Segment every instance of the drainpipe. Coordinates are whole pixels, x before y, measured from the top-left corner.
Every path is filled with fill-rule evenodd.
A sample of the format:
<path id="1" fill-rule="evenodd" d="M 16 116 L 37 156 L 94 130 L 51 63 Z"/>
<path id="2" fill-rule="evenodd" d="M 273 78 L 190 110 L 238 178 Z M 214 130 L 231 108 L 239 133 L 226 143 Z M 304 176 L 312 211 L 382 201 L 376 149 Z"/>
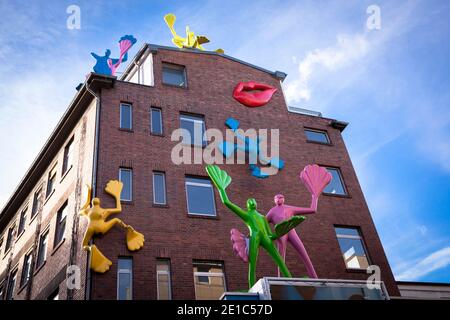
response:
<path id="1" fill-rule="evenodd" d="M 86 82 L 86 88 L 88 92 L 92 94 L 92 95 L 96 100 L 96 107 L 95 130 L 94 146 L 93 155 L 93 159 L 92 182 L 92 188 L 91 195 L 93 199 L 96 195 L 97 172 L 98 156 L 99 129 L 101 100 L 99 96 L 95 92 L 90 89 L 88 82 Z M 91 255 L 89 254 L 87 259 L 86 272 L 85 295 L 85 300 L 91 300 L 91 296 L 92 276 L 90 267 L 90 263 Z M 91 238 L 91 245 L 93 241 Z"/>

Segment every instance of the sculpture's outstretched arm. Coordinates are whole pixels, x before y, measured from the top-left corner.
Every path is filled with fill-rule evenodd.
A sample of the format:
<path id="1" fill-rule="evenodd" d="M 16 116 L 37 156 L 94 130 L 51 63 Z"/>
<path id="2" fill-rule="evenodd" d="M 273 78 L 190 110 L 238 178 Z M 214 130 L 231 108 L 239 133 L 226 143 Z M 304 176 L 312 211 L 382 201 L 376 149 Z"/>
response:
<path id="1" fill-rule="evenodd" d="M 103 209 L 105 210 L 103 215 L 105 220 L 112 214 L 119 213 L 122 211 L 121 203 L 120 199 L 120 195 L 123 187 L 123 183 L 117 180 L 112 180 L 110 181 L 109 181 L 105 189 L 106 192 L 114 197 L 116 201 L 116 207 L 114 208 Z"/>
<path id="2" fill-rule="evenodd" d="M 225 171 L 220 169 L 217 165 L 207 165 L 206 170 L 211 179 L 218 190 L 222 201 L 228 208 L 239 216 L 243 220 L 247 223 L 248 217 L 248 213 L 230 201 L 225 190 L 227 186 L 231 183 L 231 179 Z"/>
<path id="3" fill-rule="evenodd" d="M 314 195 L 312 195 L 310 207 L 302 207 L 290 206 L 286 206 L 288 210 L 289 210 L 295 215 L 312 214 L 316 213 L 318 204 L 318 197 Z"/>
<path id="4" fill-rule="evenodd" d="M 100 58 L 102 58 L 93 52 L 91 52 L 91 54 L 94 58 L 98 60 Z"/>

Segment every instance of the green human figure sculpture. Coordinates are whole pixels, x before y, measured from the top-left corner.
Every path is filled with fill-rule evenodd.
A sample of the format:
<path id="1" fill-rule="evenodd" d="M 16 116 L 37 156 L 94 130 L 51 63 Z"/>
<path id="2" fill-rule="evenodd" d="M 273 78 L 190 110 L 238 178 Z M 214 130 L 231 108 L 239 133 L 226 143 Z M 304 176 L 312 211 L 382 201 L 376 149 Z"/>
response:
<path id="1" fill-rule="evenodd" d="M 257 211 L 257 203 L 255 199 L 251 198 L 247 199 L 247 210 L 242 209 L 230 201 L 225 190 L 231 182 L 231 177 L 225 171 L 214 165 L 207 165 L 206 170 L 211 179 L 218 190 L 222 202 L 241 219 L 245 222 L 249 230 L 248 259 L 249 267 L 248 280 L 250 289 L 256 282 L 256 267 L 260 247 L 264 248 L 279 268 L 284 277 L 292 277 L 287 267 L 273 242 L 287 233 L 294 228 L 305 219 L 303 216 L 295 216 L 276 225 L 273 233 L 265 216 L 261 214 Z"/>

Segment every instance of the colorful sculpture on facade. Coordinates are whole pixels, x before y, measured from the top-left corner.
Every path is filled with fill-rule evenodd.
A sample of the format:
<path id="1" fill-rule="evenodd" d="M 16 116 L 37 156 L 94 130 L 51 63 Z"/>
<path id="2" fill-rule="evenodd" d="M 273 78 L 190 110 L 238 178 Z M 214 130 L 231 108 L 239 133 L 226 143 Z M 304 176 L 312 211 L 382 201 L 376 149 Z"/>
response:
<path id="1" fill-rule="evenodd" d="M 122 62 L 127 61 L 128 56 L 127 51 L 135 44 L 137 40 L 131 35 L 125 35 L 119 40 L 119 44 L 120 54 L 118 59 L 110 59 L 111 50 L 107 49 L 104 56 L 100 56 L 92 52 L 91 54 L 97 61 L 93 69 L 95 73 L 110 75 L 114 76 L 116 71 Z"/>
<path id="2" fill-rule="evenodd" d="M 248 82 L 239 82 L 233 91 L 233 97 L 239 102 L 244 105 L 248 107 L 259 107 L 263 106 L 268 103 L 277 89 L 271 86 L 264 84 L 252 81 Z"/>
<path id="3" fill-rule="evenodd" d="M 236 143 L 227 141 L 221 142 L 218 146 L 219 151 L 227 158 L 233 156 L 236 151 L 240 150 L 249 154 L 249 159 L 255 159 L 266 166 L 275 168 L 281 171 L 284 167 L 284 161 L 277 157 L 267 158 L 261 154 L 260 144 L 261 142 L 259 138 L 252 139 L 243 135 L 238 132 L 239 126 L 239 121 L 233 118 L 228 118 L 225 123 L 226 127 L 232 130 L 236 137 L 242 143 Z M 258 178 L 266 178 L 270 176 L 255 163 L 250 163 L 249 167 L 252 173 L 252 175 Z"/>
<path id="4" fill-rule="evenodd" d="M 95 244 L 90 245 L 89 242 L 95 234 L 106 234 L 115 224 L 127 229 L 126 243 L 127 241 L 127 248 L 131 251 L 135 251 L 142 248 L 145 240 L 143 235 L 135 230 L 132 226 L 126 224 L 117 218 L 106 220 L 112 214 L 120 213 L 122 211 L 120 199 L 120 196 L 123 186 L 122 182 L 116 180 L 112 180 L 107 183 L 105 190 L 106 192 L 114 197 L 116 201 L 116 208 L 107 209 L 100 207 L 100 198 L 93 198 L 91 207 L 91 188 L 89 187 L 86 203 L 81 209 L 79 214 L 88 218 L 89 224 L 86 230 L 82 245 L 84 250 L 91 252 L 91 259 L 90 268 L 96 272 L 103 273 L 107 271 L 112 264 L 112 262 L 102 254 Z"/>
<path id="5" fill-rule="evenodd" d="M 304 220 L 304 217 L 298 216 L 293 216 L 289 219 L 275 225 L 275 233 L 273 233 L 265 216 L 261 214 L 257 211 L 257 203 L 255 199 L 251 198 L 247 200 L 247 210 L 242 209 L 230 201 L 225 190 L 231 182 L 231 178 L 225 171 L 214 165 L 207 165 L 206 170 L 211 179 L 218 190 L 222 202 L 233 212 L 244 221 L 248 228 L 250 233 L 248 241 L 248 246 L 243 246 L 242 241 L 246 244 L 246 240 L 242 237 L 235 242 L 239 243 L 233 245 L 235 251 L 238 250 L 239 255 L 244 261 L 249 263 L 249 267 L 248 280 L 250 289 L 256 282 L 256 267 L 260 247 L 264 248 L 280 269 L 284 277 L 291 277 L 291 274 L 274 244 L 273 241 L 282 237 Z M 238 235 L 239 231 L 234 229 L 231 231 L 232 241 L 234 236 Z"/>
<path id="6" fill-rule="evenodd" d="M 275 195 L 274 200 L 276 206 L 271 209 L 266 216 L 269 223 L 277 224 L 290 218 L 297 215 L 312 214 L 317 211 L 318 199 L 324 188 L 328 185 L 332 178 L 331 174 L 324 168 L 317 165 L 307 165 L 300 174 L 300 179 L 312 195 L 310 207 L 306 208 L 290 206 L 284 204 L 285 199 L 282 194 Z M 312 278 L 317 278 L 316 272 L 304 246 L 295 229 L 292 229 L 285 235 L 276 241 L 277 247 L 284 261 L 286 256 L 287 242 L 288 242 L 293 246 L 304 263 L 309 277 Z M 280 275 L 280 268 L 277 273 Z"/>
<path id="7" fill-rule="evenodd" d="M 201 50 L 205 50 L 202 45 L 211 41 L 205 36 L 196 36 L 194 32 L 190 31 L 189 26 L 186 26 L 186 37 L 184 38 L 178 35 L 174 29 L 174 25 L 176 20 L 176 16 L 171 13 L 164 15 L 164 19 L 172 34 L 173 35 L 172 42 L 174 45 L 180 48 L 192 48 Z M 223 54 L 225 50 L 221 49 L 217 49 L 216 52 Z"/>

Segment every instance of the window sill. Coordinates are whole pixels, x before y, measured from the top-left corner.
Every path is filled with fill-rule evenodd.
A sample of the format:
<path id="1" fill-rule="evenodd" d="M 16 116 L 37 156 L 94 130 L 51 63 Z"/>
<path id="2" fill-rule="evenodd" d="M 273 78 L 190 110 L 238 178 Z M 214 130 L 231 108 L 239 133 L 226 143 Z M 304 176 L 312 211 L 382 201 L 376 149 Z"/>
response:
<path id="1" fill-rule="evenodd" d="M 53 256 L 56 252 L 63 244 L 65 242 L 65 238 L 64 238 L 55 246 L 54 247 L 54 248 L 51 253 L 51 256 Z"/>
<path id="2" fill-rule="evenodd" d="M 132 129 L 120 128 L 119 126 L 118 130 L 124 132 L 130 133 L 134 133 L 134 130 Z"/>
<path id="3" fill-rule="evenodd" d="M 25 232 L 25 228 L 23 231 L 22 230 L 20 234 L 18 234 L 18 236 L 16 238 L 15 242 L 17 243 L 22 236 Z"/>
<path id="4" fill-rule="evenodd" d="M 46 260 L 38 267 L 37 267 L 33 274 L 34 276 L 45 266 L 46 262 Z"/>
<path id="5" fill-rule="evenodd" d="M 362 273 L 367 274 L 367 269 L 362 269 L 350 268 L 346 268 L 346 272 L 351 273 Z"/>
<path id="6" fill-rule="evenodd" d="M 27 286 L 29 282 L 29 279 L 25 284 L 21 285 L 21 286 L 18 291 L 17 294 L 20 294 Z"/>
<path id="7" fill-rule="evenodd" d="M 152 203 L 152 207 L 159 208 L 169 208 L 171 207 L 167 204 L 160 204 Z"/>
<path id="8" fill-rule="evenodd" d="M 71 166 L 67 169 L 66 170 L 63 174 L 60 180 L 60 183 L 62 183 L 62 182 L 71 170 L 73 166 L 74 165 L 69 165 Z"/>
<path id="9" fill-rule="evenodd" d="M 171 84 L 162 82 L 162 85 L 165 86 L 173 88 L 175 88 L 187 90 L 188 88 L 188 87 L 184 85 L 182 86 Z"/>
<path id="10" fill-rule="evenodd" d="M 323 192 L 322 195 L 325 196 L 333 197 L 342 198 L 352 198 L 351 196 L 347 194 L 345 195 L 338 194 L 328 193 Z"/>
<path id="11" fill-rule="evenodd" d="M 130 200 L 120 200 L 121 204 L 124 205 L 134 205 L 134 201 Z"/>
<path id="12" fill-rule="evenodd" d="M 3 259 L 10 253 L 11 249 L 10 247 L 7 251 L 5 251 L 2 259 Z"/>
<path id="13" fill-rule="evenodd" d="M 29 225 L 31 225 L 34 220 L 35 220 L 38 215 L 38 213 L 37 211 L 34 215 L 34 217 L 33 215 L 30 219 Z"/>
<path id="14" fill-rule="evenodd" d="M 154 133 L 150 132 L 151 137 L 152 136 L 161 137 L 165 137 L 165 134 L 164 133 L 158 134 L 160 133 Z"/>
<path id="15" fill-rule="evenodd" d="M 51 192 L 46 198 L 43 205 L 45 205 L 51 197 L 55 192 L 55 190 L 54 188 Z"/>
<path id="16" fill-rule="evenodd" d="M 318 145 L 331 146 L 335 146 L 331 143 L 327 143 L 315 141 L 310 140 L 306 140 L 307 143 L 318 144 Z"/>
<path id="17" fill-rule="evenodd" d="M 190 218 L 198 218 L 203 219 L 216 220 L 220 220 L 220 219 L 216 214 L 215 216 L 209 215 L 193 214 L 189 213 L 186 215 Z"/>

